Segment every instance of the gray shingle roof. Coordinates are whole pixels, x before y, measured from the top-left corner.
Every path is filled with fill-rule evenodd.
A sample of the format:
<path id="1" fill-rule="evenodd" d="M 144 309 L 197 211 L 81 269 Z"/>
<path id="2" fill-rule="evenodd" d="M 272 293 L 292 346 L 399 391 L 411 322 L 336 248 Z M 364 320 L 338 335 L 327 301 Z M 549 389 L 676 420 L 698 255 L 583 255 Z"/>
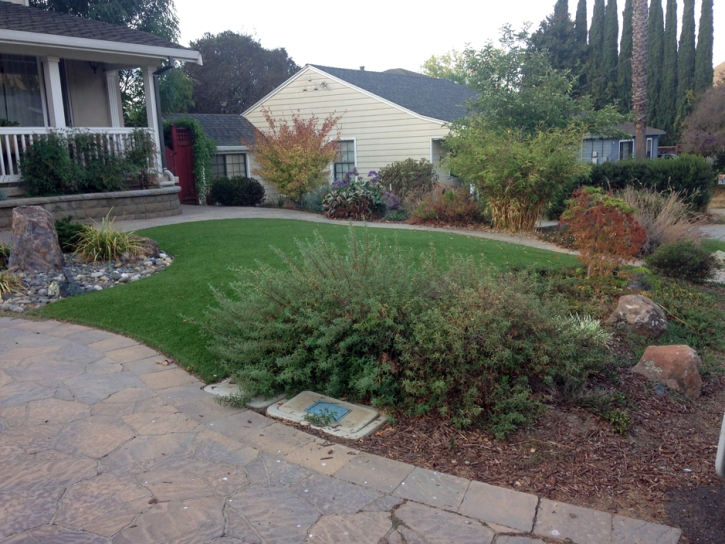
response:
<path id="1" fill-rule="evenodd" d="M 242 140 L 253 143 L 255 139 L 255 132 L 252 124 L 240 115 L 234 114 L 194 114 L 172 113 L 163 115 L 167 121 L 172 122 L 176 119 L 186 117 L 196 120 L 199 122 L 207 137 L 215 141 L 218 146 L 242 146 Z"/>
<path id="2" fill-rule="evenodd" d="M 107 41 L 150 46 L 180 49 L 187 49 L 179 45 L 146 32 L 130 29 L 126 27 L 83 18 L 71 15 L 47 11 L 33 7 L 28 7 L 0 0 L 0 30 L 9 30 Z"/>
<path id="3" fill-rule="evenodd" d="M 635 135 L 635 124 L 632 122 L 626 122 L 621 124 L 616 125 L 615 128 L 619 131 L 631 135 L 633 138 Z M 646 129 L 646 136 L 658 136 L 665 135 L 667 132 L 656 128 L 647 126 Z M 600 139 L 600 136 L 587 135 L 586 139 Z"/>
<path id="4" fill-rule="evenodd" d="M 432 118 L 450 122 L 463 117 L 467 114 L 467 101 L 477 96 L 476 91 L 448 80 L 433 78 L 415 73 L 402 73 L 398 69 L 385 72 L 376 72 L 364 70 L 354 70 L 314 65 L 310 65 L 335 77 L 421 115 Z"/>

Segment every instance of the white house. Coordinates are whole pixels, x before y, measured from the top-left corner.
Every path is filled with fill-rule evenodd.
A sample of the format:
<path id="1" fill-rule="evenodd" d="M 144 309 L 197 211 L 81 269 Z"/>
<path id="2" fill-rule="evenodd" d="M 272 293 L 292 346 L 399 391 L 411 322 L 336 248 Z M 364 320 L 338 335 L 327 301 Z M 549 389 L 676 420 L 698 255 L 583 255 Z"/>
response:
<path id="1" fill-rule="evenodd" d="M 262 112 L 265 107 L 275 117 L 291 118 L 292 113 L 307 116 L 315 115 L 322 120 L 330 114 L 343 115 L 338 125 L 343 143 L 342 156 L 332 169 L 332 177 L 337 180 L 346 172 L 356 167 L 364 177 L 369 170 L 377 170 L 395 161 L 426 158 L 438 166 L 443 155 L 442 141 L 450 131 L 446 124 L 467 115 L 467 102 L 478 94 L 471 89 L 447 80 L 433 78 L 405 70 L 397 69 L 380 72 L 344 69 L 312 65 L 308 65 L 241 114 L 255 127 L 263 131 L 268 128 Z M 449 173 L 437 168 L 441 181 L 455 182 Z"/>
<path id="2" fill-rule="evenodd" d="M 106 134 L 114 153 L 123 153 L 133 129 L 124 127 L 119 82 L 119 70 L 142 69 L 149 127 L 159 151 L 156 158 L 157 168 L 161 172 L 163 146 L 160 137 L 154 72 L 167 60 L 202 63 L 199 53 L 147 33 L 118 26 L 29 7 L 27 0 L 0 0 L 0 126 L 0 176 L 0 188 L 9 195 L 15 194 L 20 176 L 18 165 L 22 152 L 38 136 L 53 130 L 62 131 L 77 129 Z"/>

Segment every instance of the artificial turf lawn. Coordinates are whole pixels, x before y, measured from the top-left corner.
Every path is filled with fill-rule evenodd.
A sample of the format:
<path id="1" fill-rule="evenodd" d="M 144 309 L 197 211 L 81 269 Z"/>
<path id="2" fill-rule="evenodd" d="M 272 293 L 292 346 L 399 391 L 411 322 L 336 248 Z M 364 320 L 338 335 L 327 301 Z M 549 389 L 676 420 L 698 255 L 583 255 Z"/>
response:
<path id="1" fill-rule="evenodd" d="M 130 336 L 166 354 L 208 382 L 224 377 L 224 372 L 206 348 L 210 338 L 197 325 L 189 322 L 186 317 L 203 318 L 205 309 L 215 302 L 209 286 L 222 288 L 236 279 L 233 269 L 257 267 L 257 261 L 276 267 L 282 266 L 279 257 L 271 250 L 272 246 L 290 255 L 296 255 L 295 239 L 310 239 L 316 231 L 327 240 L 342 246 L 349 227 L 317 224 L 302 221 L 261 219 L 241 219 L 197 222 L 159 227 L 140 231 L 141 235 L 157 240 L 161 248 L 175 257 L 174 264 L 165 270 L 141 281 L 79 296 L 52 304 L 34 313 L 46 317 L 86 324 Z M 389 229 L 370 229 L 371 235 L 377 237 L 381 244 L 397 244 L 419 255 L 434 246 L 442 263 L 451 255 L 459 254 L 483 259 L 491 265 L 500 268 L 535 265 L 550 268 L 576 265 L 578 259 L 569 255 L 457 234 Z"/>

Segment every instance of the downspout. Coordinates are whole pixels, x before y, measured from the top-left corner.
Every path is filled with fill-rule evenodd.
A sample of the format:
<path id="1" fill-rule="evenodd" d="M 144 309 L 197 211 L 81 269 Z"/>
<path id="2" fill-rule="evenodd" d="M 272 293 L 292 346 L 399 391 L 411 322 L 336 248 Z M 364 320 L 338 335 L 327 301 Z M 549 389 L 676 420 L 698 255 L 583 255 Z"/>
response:
<path id="1" fill-rule="evenodd" d="M 174 68 L 174 61 L 173 57 L 169 57 L 168 61 L 169 61 L 168 65 L 152 73 L 153 77 L 156 106 L 157 127 L 159 132 L 159 138 L 161 146 L 165 148 L 162 112 L 160 101 L 159 76 L 165 72 Z M 161 155 L 162 165 L 162 171 L 167 171 L 167 163 L 165 150 L 159 150 Z"/>

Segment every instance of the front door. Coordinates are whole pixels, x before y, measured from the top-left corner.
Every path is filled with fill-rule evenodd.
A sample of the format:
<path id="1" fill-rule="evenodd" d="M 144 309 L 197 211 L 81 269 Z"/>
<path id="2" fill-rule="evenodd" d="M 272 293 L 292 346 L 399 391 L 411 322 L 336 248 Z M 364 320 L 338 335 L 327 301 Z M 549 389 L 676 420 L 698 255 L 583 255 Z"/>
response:
<path id="1" fill-rule="evenodd" d="M 181 204 L 198 205 L 199 200 L 195 184 L 194 174 L 193 137 L 191 130 L 173 125 L 171 128 L 171 153 L 173 156 L 173 161 L 168 161 L 168 167 L 174 175 L 178 177 L 181 190 L 179 194 Z"/>

